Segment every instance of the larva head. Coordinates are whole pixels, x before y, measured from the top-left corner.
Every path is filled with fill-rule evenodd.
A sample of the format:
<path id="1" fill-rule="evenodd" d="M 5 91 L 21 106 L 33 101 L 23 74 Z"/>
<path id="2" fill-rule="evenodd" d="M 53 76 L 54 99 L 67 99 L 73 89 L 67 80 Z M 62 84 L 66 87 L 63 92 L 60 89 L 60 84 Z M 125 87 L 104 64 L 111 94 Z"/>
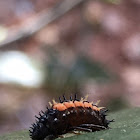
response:
<path id="1" fill-rule="evenodd" d="M 29 129 L 30 133 L 30 136 L 32 140 L 42 140 L 49 134 L 49 130 L 46 126 L 41 123 L 37 123 L 39 124 L 33 124 L 33 129 L 32 127 L 30 131 Z"/>

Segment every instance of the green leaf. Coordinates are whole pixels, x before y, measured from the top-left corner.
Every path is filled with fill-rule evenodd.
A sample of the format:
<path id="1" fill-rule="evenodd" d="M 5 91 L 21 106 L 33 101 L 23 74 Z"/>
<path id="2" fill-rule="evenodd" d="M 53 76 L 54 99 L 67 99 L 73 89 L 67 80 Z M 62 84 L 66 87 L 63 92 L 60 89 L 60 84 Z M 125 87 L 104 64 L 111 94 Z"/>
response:
<path id="1" fill-rule="evenodd" d="M 111 123 L 110 128 L 111 126 L 111 129 L 95 132 L 78 135 L 73 136 L 71 137 L 58 139 L 61 140 L 139 140 L 140 138 L 140 108 L 134 108 L 132 109 L 127 109 L 116 112 L 111 112 L 108 117 L 108 119 L 115 119 L 115 122 Z M 21 132 L 16 132 L 2 136 L 0 136 L 0 140 L 30 140 L 29 135 L 30 134 L 26 131 L 19 131 Z M 68 135 L 67 133 L 66 135 Z"/>
<path id="2" fill-rule="evenodd" d="M 19 131 L 8 134 L 6 134 L 2 136 L 0 136 L 0 140 L 31 140 L 29 136 L 29 132 L 26 130 L 22 131 Z"/>

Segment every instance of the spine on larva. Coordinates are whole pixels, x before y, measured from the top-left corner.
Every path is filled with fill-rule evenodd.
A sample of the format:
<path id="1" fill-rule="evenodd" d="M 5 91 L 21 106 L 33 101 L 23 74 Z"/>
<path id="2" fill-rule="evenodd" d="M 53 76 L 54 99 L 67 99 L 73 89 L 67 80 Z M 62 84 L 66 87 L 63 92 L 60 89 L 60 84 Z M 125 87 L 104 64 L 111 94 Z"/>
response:
<path id="1" fill-rule="evenodd" d="M 30 136 L 32 140 L 44 140 L 45 137 L 51 134 L 51 127 L 50 129 L 49 125 L 50 127 L 49 122 L 51 122 L 52 117 L 54 117 L 54 115 L 56 112 L 55 110 L 51 109 L 47 109 L 47 111 L 45 112 L 41 111 L 41 113 L 39 113 L 39 117 L 35 116 L 37 120 L 36 119 L 36 123 L 32 124 L 32 127 L 29 128 L 32 128 L 28 131 L 30 131 Z"/>

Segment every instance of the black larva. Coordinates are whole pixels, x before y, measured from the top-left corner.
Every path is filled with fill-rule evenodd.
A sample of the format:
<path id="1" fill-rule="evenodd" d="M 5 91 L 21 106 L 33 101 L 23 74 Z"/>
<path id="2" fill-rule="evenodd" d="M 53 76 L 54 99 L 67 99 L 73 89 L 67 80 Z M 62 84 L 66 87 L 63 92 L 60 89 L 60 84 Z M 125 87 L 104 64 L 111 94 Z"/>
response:
<path id="1" fill-rule="evenodd" d="M 87 101 L 83 100 L 77 100 L 76 97 L 73 101 L 71 97 L 70 96 L 70 100 L 66 100 L 64 96 L 64 101 L 61 101 L 61 98 L 60 101 L 62 103 L 56 103 L 55 100 L 51 108 L 46 110 L 45 112 L 41 111 L 41 113 L 39 113 L 39 117 L 35 116 L 37 119 L 36 123 L 32 124 L 32 126 L 30 130 L 30 136 L 32 140 L 45 140 L 43 139 L 47 137 L 50 139 L 58 137 L 58 135 L 61 135 L 67 133 L 68 131 L 77 130 L 92 132 L 102 130 L 110 128 L 108 127 L 109 123 L 113 121 L 113 120 L 110 121 L 106 119 L 106 114 L 107 110 L 103 109 L 92 104 Z"/>

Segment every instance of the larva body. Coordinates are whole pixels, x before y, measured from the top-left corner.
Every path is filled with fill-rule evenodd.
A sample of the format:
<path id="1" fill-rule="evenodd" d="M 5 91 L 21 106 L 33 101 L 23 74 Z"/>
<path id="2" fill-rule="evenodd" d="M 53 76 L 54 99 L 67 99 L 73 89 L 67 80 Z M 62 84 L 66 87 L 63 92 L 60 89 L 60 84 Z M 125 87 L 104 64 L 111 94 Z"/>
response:
<path id="1" fill-rule="evenodd" d="M 106 117 L 105 113 L 107 110 L 102 109 L 97 107 L 97 106 L 92 104 L 87 101 L 83 100 L 78 100 L 77 101 L 76 96 L 74 100 L 70 99 L 71 100 L 65 100 L 65 97 L 63 103 L 60 99 L 60 103 L 56 103 L 54 100 L 52 107 L 44 112 L 40 113 L 40 117 L 35 117 L 39 120 L 37 122 L 33 124 L 31 129 L 30 131 L 30 135 L 32 139 L 33 140 L 44 140 L 44 138 L 49 137 L 57 137 L 57 136 L 68 132 L 69 131 L 73 130 L 90 131 L 90 132 L 102 130 L 108 128 L 108 124 L 112 121 L 107 120 Z"/>

